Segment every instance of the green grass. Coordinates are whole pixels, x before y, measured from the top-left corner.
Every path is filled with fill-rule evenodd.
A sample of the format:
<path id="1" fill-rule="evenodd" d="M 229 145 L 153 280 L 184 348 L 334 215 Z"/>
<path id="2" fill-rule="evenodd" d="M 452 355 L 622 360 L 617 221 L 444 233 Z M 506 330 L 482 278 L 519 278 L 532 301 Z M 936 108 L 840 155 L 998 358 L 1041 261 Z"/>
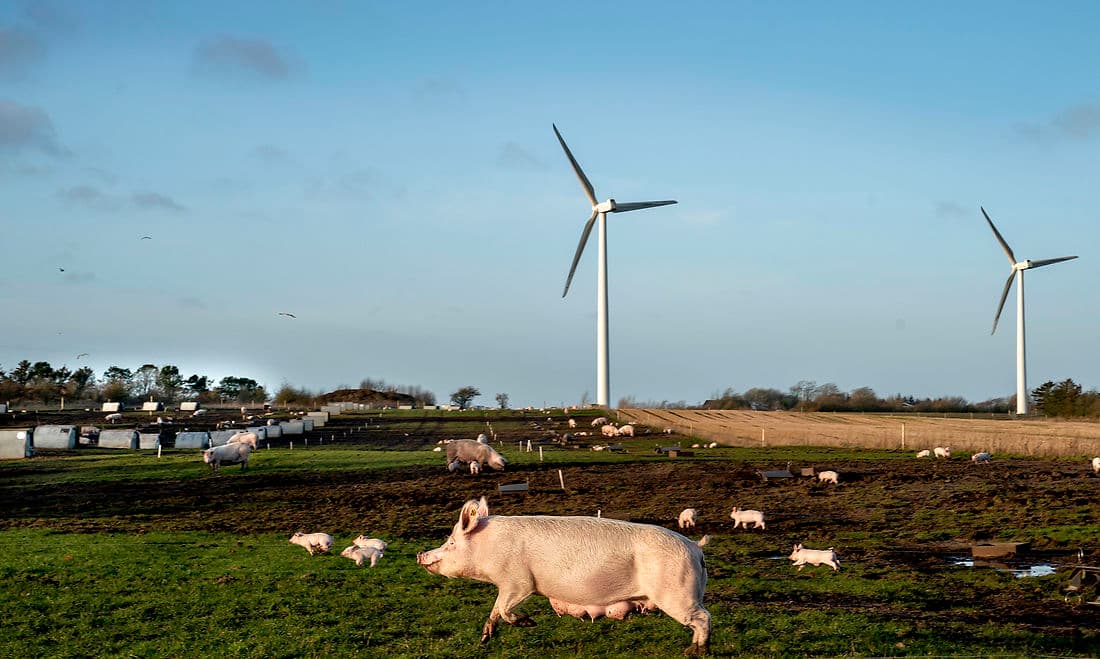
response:
<path id="1" fill-rule="evenodd" d="M 618 657 L 679 656 L 690 640 L 689 630 L 661 614 L 592 623 L 554 616 L 545 598 L 534 596 L 520 608 L 539 623 L 532 629 L 501 625 L 494 640 L 483 647 L 478 640 L 497 590 L 492 585 L 431 575 L 415 563 L 415 552 L 438 546 L 443 537 L 386 537 L 391 546 L 376 568 L 359 567 L 335 554 L 352 540 L 350 532 L 338 537 L 333 556 L 310 556 L 281 534 L 151 530 L 139 533 L 69 533 L 9 525 L 0 538 L 0 657 L 104 656 L 195 657 Z M 981 515 L 935 508 L 915 510 L 904 484 L 871 481 L 809 491 L 839 500 L 859 494 L 873 502 L 861 525 L 830 529 L 829 540 L 846 549 L 839 574 L 823 566 L 795 573 L 775 532 L 735 531 L 717 534 L 705 550 L 710 577 L 705 604 L 713 616 L 712 651 L 717 656 L 783 656 L 1050 655 L 1095 656 L 1100 639 L 1095 632 L 1056 634 L 983 616 L 985 607 L 1026 600 L 1054 613 L 1062 609 L 1062 575 L 1023 579 L 989 569 L 947 568 L 933 571 L 879 566 L 874 552 L 889 551 L 898 538 L 932 542 L 951 541 L 976 526 L 1073 545 L 1095 543 L 1096 519 L 1088 501 L 1069 503 L 1052 518 L 1029 526 L 1009 525 L 1017 513 L 992 508 Z M 259 450 L 250 469 L 212 477 L 196 451 L 143 452 L 86 450 L 62 457 L 0 463 L 0 497 L 14 489 L 137 481 L 155 497 L 157 483 L 206 478 L 241 484 L 258 475 L 345 472 L 442 466 L 443 457 L 430 449 L 383 451 L 340 445 Z M 622 442 L 631 452 L 623 454 L 551 447 L 543 451 L 545 469 L 659 463 L 686 470 L 692 461 L 771 465 L 912 459 L 909 452 L 790 447 L 696 450 L 694 458 L 672 462 L 651 452 L 664 438 L 652 436 Z M 407 423 L 410 431 L 434 420 L 408 412 L 387 411 L 387 429 Z M 516 468 L 539 464 L 539 451 L 520 452 L 513 442 L 501 450 Z M 477 411 L 446 431 L 470 436 L 485 426 Z M 752 496 L 777 496 L 786 491 L 768 485 Z M 269 504 L 264 500 L 244 502 L 242 508 Z M 655 483 L 650 496 L 662 497 L 661 484 Z"/>
<path id="2" fill-rule="evenodd" d="M 688 631 L 662 614 L 593 623 L 554 617 L 543 597 L 533 597 L 521 609 L 532 614 L 539 625 L 528 630 L 502 625 L 493 644 L 483 649 L 478 644 L 481 626 L 495 596 L 493 586 L 432 576 L 415 564 L 414 551 L 434 544 L 427 541 L 394 541 L 376 568 L 356 567 L 352 561 L 335 556 L 311 556 L 282 536 L 203 533 L 149 533 L 137 535 L 85 535 L 15 530 L 0 533 L 0 587 L 0 644 L 6 656 L 224 656 L 254 657 L 389 656 L 413 657 L 526 656 L 675 656 L 687 645 Z M 711 581 L 710 594 L 723 600 L 708 605 L 714 618 L 713 652 L 719 655 L 846 655 L 1074 653 L 1073 639 L 1044 638 L 1007 626 L 988 623 L 977 629 L 961 624 L 929 629 L 920 624 L 919 613 L 948 601 L 977 600 L 1003 588 L 1041 588 L 1043 579 L 1020 580 L 994 572 L 959 569 L 943 581 L 923 580 L 912 574 L 874 574 L 873 568 L 846 565 L 838 575 L 822 567 L 793 575 L 786 561 L 763 560 L 747 565 L 740 562 L 720 567 L 729 575 Z M 830 599 L 866 601 L 869 612 L 803 608 Z M 897 620 L 872 608 L 883 602 L 912 614 Z M 751 605 L 730 605 L 726 597 L 752 597 Z"/>

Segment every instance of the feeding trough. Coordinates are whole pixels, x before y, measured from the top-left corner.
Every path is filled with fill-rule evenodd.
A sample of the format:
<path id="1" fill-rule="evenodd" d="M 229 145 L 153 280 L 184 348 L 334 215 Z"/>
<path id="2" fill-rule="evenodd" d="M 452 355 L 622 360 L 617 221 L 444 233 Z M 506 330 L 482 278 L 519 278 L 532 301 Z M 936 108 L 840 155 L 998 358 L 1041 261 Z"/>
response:
<path id="1" fill-rule="evenodd" d="M 498 485 L 498 492 L 502 493 L 517 492 L 525 492 L 529 490 L 529 481 L 525 481 L 521 483 L 503 484 Z"/>
<path id="2" fill-rule="evenodd" d="M 790 463 L 787 463 L 786 469 L 780 470 L 766 470 L 758 472 L 763 481 L 789 479 L 794 478 L 793 474 L 790 470 Z"/>
<path id="3" fill-rule="evenodd" d="M 1069 583 L 1064 590 L 1066 602 L 1072 596 L 1078 597 L 1083 602 L 1094 605 L 1100 605 L 1100 566 L 1090 566 L 1078 565 L 1071 570 Z M 1093 599 L 1085 599 L 1089 596 Z"/>
<path id="4" fill-rule="evenodd" d="M 974 558 L 1000 558 L 1016 556 L 1027 552 L 1030 548 L 1030 542 L 995 542 L 993 543 L 984 543 L 976 544 L 971 547 L 971 553 Z"/>
<path id="5" fill-rule="evenodd" d="M 665 446 L 656 448 L 656 452 L 667 457 L 674 458 L 681 456 L 689 456 L 693 455 L 693 452 L 684 450 L 679 446 Z"/>

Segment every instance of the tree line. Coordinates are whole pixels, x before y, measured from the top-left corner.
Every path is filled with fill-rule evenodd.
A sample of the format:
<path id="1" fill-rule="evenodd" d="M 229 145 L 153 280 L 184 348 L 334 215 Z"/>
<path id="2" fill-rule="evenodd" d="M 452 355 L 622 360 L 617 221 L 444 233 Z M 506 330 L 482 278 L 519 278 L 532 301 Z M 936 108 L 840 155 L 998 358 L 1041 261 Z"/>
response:
<path id="1" fill-rule="evenodd" d="M 1074 417 L 1100 417 L 1100 393 L 1095 390 L 1082 391 L 1082 386 L 1076 383 L 1071 378 L 1057 383 L 1050 381 L 1045 382 L 1030 393 L 1036 411 L 1048 416 L 1069 418 Z"/>
<path id="2" fill-rule="evenodd" d="M 184 378 L 176 365 L 145 364 L 134 370 L 112 365 L 99 376 L 88 366 L 73 370 L 65 366 L 54 368 L 49 362 L 22 360 L 9 372 L 0 367 L 0 401 L 32 401 L 44 403 L 61 399 L 134 403 L 150 399 L 168 403 L 183 400 L 195 400 L 207 403 L 259 403 L 269 398 L 266 389 L 252 378 L 227 376 L 216 382 L 205 376 L 194 374 Z M 1008 413 L 1015 408 L 1015 395 L 973 403 L 959 396 L 920 398 L 898 394 L 881 398 L 869 387 L 860 387 L 844 393 L 835 383 L 820 384 L 803 379 L 785 390 L 755 387 L 739 393 L 731 388 L 715 393 L 702 406 L 706 408 L 817 412 L 857 412 Z M 1100 391 L 1086 391 L 1070 378 L 1059 382 L 1046 381 L 1030 393 L 1034 412 L 1053 417 L 1100 417 Z M 418 406 L 437 404 L 434 393 L 416 385 L 391 385 L 380 379 L 365 378 L 360 383 L 359 389 L 384 394 L 397 393 L 412 397 Z M 320 395 L 285 382 L 273 396 L 274 403 L 282 405 L 314 405 Z M 619 408 L 658 408 L 685 409 L 696 406 L 683 401 L 638 401 L 630 396 L 619 400 Z M 450 395 L 451 401 L 465 410 L 480 393 L 475 386 L 464 386 Z M 509 394 L 499 393 L 494 397 L 502 409 L 508 406 Z"/>
<path id="3" fill-rule="evenodd" d="M 1015 407 L 1015 396 L 989 399 L 981 402 L 973 403 L 960 396 L 925 398 L 897 394 L 882 398 L 871 387 L 860 387 L 844 393 L 835 383 L 818 384 L 814 381 L 802 380 L 783 391 L 772 388 L 752 388 L 740 393 L 728 388 L 716 394 L 703 405 L 711 409 L 739 409 L 801 411 L 808 412 L 912 412 L 957 413 L 977 412 L 988 413 L 1006 413 Z"/>
<path id="4" fill-rule="evenodd" d="M 214 383 L 206 376 L 193 374 L 184 379 L 176 365 L 145 364 L 134 370 L 112 365 L 99 376 L 88 366 L 73 370 L 65 366 L 54 368 L 49 362 L 22 360 L 9 372 L 0 367 L 0 400 L 48 402 L 65 398 L 99 402 L 105 401 L 135 403 L 151 398 L 163 402 L 173 402 L 181 400 L 195 400 L 208 403 L 225 402 L 253 403 L 265 401 L 267 394 L 263 387 L 251 378 L 228 376 Z"/>

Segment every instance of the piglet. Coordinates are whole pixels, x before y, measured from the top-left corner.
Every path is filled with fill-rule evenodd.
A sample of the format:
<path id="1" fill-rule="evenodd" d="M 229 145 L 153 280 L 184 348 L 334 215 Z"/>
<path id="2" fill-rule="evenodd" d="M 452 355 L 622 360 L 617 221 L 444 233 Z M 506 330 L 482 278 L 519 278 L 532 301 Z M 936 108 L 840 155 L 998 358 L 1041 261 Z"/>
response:
<path id="1" fill-rule="evenodd" d="M 290 543 L 299 545 L 306 549 L 312 555 L 319 553 L 325 553 L 329 552 L 334 542 L 334 538 L 330 535 L 325 533 L 313 533 L 307 534 L 302 532 L 298 532 L 289 538 Z"/>
<path id="2" fill-rule="evenodd" d="M 364 562 L 369 561 L 372 568 L 375 566 L 379 558 L 383 557 L 383 552 L 373 547 L 368 547 L 352 545 L 346 548 L 341 552 L 340 556 L 354 560 L 357 566 L 362 566 Z"/>
<path id="3" fill-rule="evenodd" d="M 825 550 L 818 550 L 806 549 L 800 544 L 795 544 L 789 559 L 794 561 L 793 566 L 798 566 L 798 571 L 802 570 L 806 563 L 816 566 L 823 564 L 828 565 L 838 572 L 840 564 L 838 557 L 831 547 Z"/>

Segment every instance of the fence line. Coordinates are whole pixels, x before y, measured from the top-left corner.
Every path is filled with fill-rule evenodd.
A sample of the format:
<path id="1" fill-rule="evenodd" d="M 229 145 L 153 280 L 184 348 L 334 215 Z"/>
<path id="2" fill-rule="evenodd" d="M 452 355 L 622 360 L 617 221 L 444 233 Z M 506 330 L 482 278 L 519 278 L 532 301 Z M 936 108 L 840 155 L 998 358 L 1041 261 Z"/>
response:
<path id="1" fill-rule="evenodd" d="M 900 415 L 893 416 L 852 413 L 809 413 L 718 410 L 624 409 L 619 412 L 626 419 L 660 429 L 670 428 L 678 433 L 715 441 L 728 446 L 823 446 L 914 451 L 947 445 L 960 453 L 986 451 L 996 454 L 1010 454 L 1030 456 L 1100 456 L 1100 423 L 1038 419 L 1002 420 Z"/>

